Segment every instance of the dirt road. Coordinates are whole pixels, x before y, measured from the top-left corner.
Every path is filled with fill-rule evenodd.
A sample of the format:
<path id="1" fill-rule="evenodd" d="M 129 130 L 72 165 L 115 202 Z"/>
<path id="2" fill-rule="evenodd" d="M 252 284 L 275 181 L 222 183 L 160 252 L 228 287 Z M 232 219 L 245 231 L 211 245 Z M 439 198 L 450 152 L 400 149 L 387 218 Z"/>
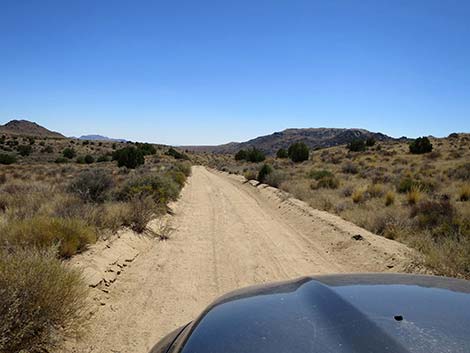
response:
<path id="1" fill-rule="evenodd" d="M 202 167 L 193 167 L 193 174 L 175 206 L 171 222 L 175 230 L 168 241 L 149 242 L 135 259 L 101 295 L 95 298 L 100 303 L 90 320 L 91 332 L 82 343 L 69 346 L 66 351 L 85 352 L 105 352 L 146 353 L 158 339 L 173 329 L 191 320 L 208 304 L 218 296 L 233 289 L 257 283 L 281 280 L 307 275 L 345 272 L 406 271 L 412 268 L 412 252 L 403 245 L 374 235 L 335 216 L 309 208 L 301 202 L 290 198 L 281 192 L 269 187 L 255 187 L 241 178 L 207 170 Z"/>

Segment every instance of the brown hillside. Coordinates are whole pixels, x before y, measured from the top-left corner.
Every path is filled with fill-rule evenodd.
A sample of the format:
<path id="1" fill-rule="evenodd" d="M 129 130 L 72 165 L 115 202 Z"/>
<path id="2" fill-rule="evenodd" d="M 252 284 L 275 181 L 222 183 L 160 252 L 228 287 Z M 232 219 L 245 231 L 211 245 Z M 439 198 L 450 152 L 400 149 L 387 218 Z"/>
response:
<path id="1" fill-rule="evenodd" d="M 30 136 L 44 137 L 57 138 L 66 138 L 62 134 L 47 129 L 37 124 L 37 123 L 25 120 L 12 120 L 4 125 L 0 125 L 0 133 L 7 134 L 21 135 Z"/>

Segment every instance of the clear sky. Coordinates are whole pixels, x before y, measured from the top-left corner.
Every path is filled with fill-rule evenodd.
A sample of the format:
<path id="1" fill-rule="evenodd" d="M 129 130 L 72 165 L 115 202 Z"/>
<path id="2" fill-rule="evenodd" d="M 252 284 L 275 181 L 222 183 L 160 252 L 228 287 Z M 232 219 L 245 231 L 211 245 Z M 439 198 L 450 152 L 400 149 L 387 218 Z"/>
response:
<path id="1" fill-rule="evenodd" d="M 97 133 L 115 137 L 172 144 L 213 144 L 243 140 L 291 127 L 361 127 L 395 136 L 444 135 L 456 131 L 470 132 L 470 0 L 322 0 L 169 0 L 165 1 L 97 0 L 0 0 L 0 124 L 14 118 L 31 120 L 68 135 Z"/>

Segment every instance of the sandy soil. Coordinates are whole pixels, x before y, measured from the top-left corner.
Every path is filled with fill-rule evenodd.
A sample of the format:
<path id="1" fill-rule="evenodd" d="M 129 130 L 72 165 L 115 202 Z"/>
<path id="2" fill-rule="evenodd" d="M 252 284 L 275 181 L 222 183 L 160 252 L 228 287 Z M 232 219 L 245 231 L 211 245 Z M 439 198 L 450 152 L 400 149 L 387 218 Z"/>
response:
<path id="1" fill-rule="evenodd" d="M 307 275 L 350 272 L 373 272 L 396 271 L 408 272 L 416 270 L 416 255 L 405 245 L 380 237 L 326 212 L 316 210 L 278 190 L 264 185 L 256 186 L 240 177 L 208 170 L 202 167 L 194 167 L 192 176 L 183 190 L 180 200 L 173 206 L 174 214 L 169 221 L 175 229 L 168 241 L 150 240 L 122 234 L 111 243 L 100 245 L 73 260 L 73 265 L 84 269 L 92 289 L 93 308 L 90 317 L 90 334 L 80 343 L 67 342 L 66 352 L 97 352 L 146 353 L 162 337 L 171 330 L 192 320 L 214 299 L 228 291 L 253 284 L 289 279 Z"/>

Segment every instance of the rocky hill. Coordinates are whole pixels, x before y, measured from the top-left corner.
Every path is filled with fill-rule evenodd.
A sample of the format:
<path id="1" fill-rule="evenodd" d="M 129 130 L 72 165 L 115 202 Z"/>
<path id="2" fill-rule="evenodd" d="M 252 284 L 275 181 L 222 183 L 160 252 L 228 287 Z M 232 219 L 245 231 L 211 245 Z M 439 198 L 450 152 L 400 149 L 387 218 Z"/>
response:
<path id="1" fill-rule="evenodd" d="M 239 150 L 254 147 L 258 148 L 269 154 L 275 154 L 279 148 L 288 148 L 293 142 L 305 142 L 311 149 L 318 148 L 331 147 L 348 143 L 355 139 L 364 139 L 370 137 L 380 141 L 391 140 L 393 139 L 385 134 L 372 132 L 364 129 L 328 128 L 292 128 L 280 132 L 276 132 L 272 134 L 258 137 L 245 142 L 233 142 L 226 144 L 214 146 L 185 146 L 186 149 L 196 152 L 231 153 L 235 153 Z"/>
<path id="2" fill-rule="evenodd" d="M 37 123 L 25 120 L 12 120 L 4 125 L 0 125 L 0 134 L 7 134 L 29 136 L 41 137 L 58 138 L 66 138 L 62 134 L 47 129 L 37 124 Z"/>

